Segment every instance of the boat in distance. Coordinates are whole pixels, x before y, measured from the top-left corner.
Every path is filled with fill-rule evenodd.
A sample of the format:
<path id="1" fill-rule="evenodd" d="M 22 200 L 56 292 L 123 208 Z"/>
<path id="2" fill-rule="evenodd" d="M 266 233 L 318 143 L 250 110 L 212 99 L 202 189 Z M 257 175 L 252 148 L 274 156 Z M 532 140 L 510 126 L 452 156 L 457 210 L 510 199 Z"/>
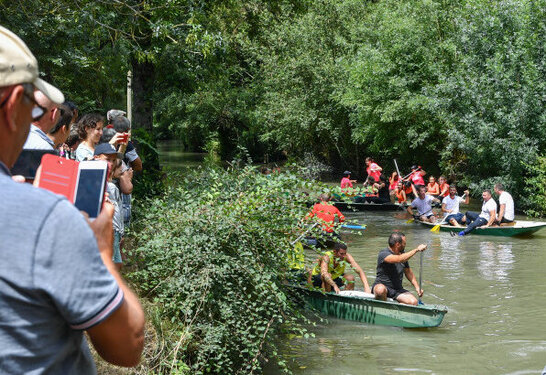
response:
<path id="1" fill-rule="evenodd" d="M 546 222 L 526 221 L 520 221 L 518 220 L 512 225 L 493 226 L 485 227 L 479 227 L 472 231 L 469 235 L 479 235 L 502 236 L 508 237 L 517 236 L 528 236 L 546 227 Z M 453 232 L 457 233 L 465 229 L 465 227 L 457 227 L 446 224 L 441 224 L 438 230 L 445 232 Z M 431 228 L 437 225 L 436 223 L 430 223 L 417 220 L 415 221 Z"/>
<path id="2" fill-rule="evenodd" d="M 361 211 L 392 211 L 402 210 L 406 207 L 400 204 L 390 203 L 385 203 L 381 204 L 377 203 L 359 202 L 361 203 L 342 201 L 333 201 L 333 203 L 339 210 L 344 211 L 352 210 Z"/>
<path id="3" fill-rule="evenodd" d="M 421 328 L 436 327 L 441 324 L 447 311 L 447 307 L 435 305 L 407 305 L 391 300 L 383 301 L 375 299 L 373 294 L 357 291 L 343 291 L 339 294 L 322 292 L 322 290 L 294 285 L 289 285 L 293 292 L 304 300 L 306 306 L 323 314 L 342 319 L 377 325 L 411 328 Z"/>

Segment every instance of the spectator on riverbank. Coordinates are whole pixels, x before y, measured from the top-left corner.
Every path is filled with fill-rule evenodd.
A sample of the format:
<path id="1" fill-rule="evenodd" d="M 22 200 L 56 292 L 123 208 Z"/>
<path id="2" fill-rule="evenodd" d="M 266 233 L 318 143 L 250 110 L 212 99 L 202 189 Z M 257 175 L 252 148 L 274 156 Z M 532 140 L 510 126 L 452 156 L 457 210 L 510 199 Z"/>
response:
<path id="1" fill-rule="evenodd" d="M 60 116 L 61 112 L 58 106 L 59 104 L 48 98 L 45 94 L 40 91 L 35 91 L 33 100 L 36 105 L 43 110 L 43 114 L 35 119 L 32 124 L 26 141 L 22 149 L 54 150 L 55 148 L 53 141 L 46 135 L 56 124 Z"/>
<path id="2" fill-rule="evenodd" d="M 63 104 L 58 107 L 60 110 L 60 115 L 56 125 L 49 131 L 48 136 L 54 144 L 54 148 L 58 149 L 64 144 L 70 133 L 70 125 L 73 115 L 73 114 L 69 107 Z M 64 149 L 60 149 L 63 154 L 64 156 Z"/>
<path id="3" fill-rule="evenodd" d="M 102 135 L 102 131 L 104 123 L 104 119 L 99 113 L 91 113 L 83 115 L 78 124 L 78 130 L 81 141 L 75 153 L 77 161 L 89 160 L 93 160 L 94 151 L 96 146 L 99 142 Z"/>
<path id="4" fill-rule="evenodd" d="M 406 239 L 404 234 L 400 232 L 393 232 L 388 239 L 388 248 L 380 251 L 378 255 L 376 278 L 372 287 L 372 291 L 375 295 L 375 298 L 384 301 L 388 298 L 394 299 L 401 303 L 412 305 L 418 305 L 418 300 L 408 290 L 404 289 L 402 283 L 404 274 L 416 290 L 418 297 L 423 296 L 423 290 L 420 288 L 415 276 L 409 265 L 408 260 L 413 257 L 416 253 L 424 251 L 428 247 L 424 244 L 421 244 L 409 252 L 405 253 Z"/>
<path id="5" fill-rule="evenodd" d="M 96 370 L 83 331 L 87 332 L 97 352 L 106 360 L 116 365 L 133 366 L 137 364 L 143 349 L 144 314 L 136 296 L 123 281 L 111 260 L 112 226 L 113 207 L 108 204 L 94 221 L 89 223 L 73 205 L 60 196 L 24 183 L 17 183 L 12 180 L 8 168 L 13 166 L 27 138 L 31 121 L 35 121 L 46 113 L 35 96 L 38 90 L 56 105 L 64 101 L 63 93 L 39 78 L 37 61 L 23 41 L 10 31 L 0 26 L 0 61 L 9 61 L 11 68 L 0 73 L 0 189 L 2 196 L 0 208 L 0 340 L 2 351 L 0 362 L 2 373 L 15 374 L 41 373 L 60 374 L 95 374 Z"/>

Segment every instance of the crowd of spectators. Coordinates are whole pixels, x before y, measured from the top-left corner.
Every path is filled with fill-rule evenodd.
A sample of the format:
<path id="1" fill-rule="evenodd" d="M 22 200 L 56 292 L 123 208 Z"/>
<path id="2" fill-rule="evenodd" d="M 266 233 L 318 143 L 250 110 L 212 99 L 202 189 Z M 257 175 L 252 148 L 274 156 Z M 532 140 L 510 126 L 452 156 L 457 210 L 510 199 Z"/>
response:
<path id="1" fill-rule="evenodd" d="M 139 362 L 144 343 L 144 314 L 137 297 L 126 284 L 119 273 L 121 262 L 119 250 L 124 232 L 124 224 L 129 221 L 133 171 L 142 170 L 142 163 L 130 139 L 130 123 L 122 111 L 108 111 L 108 125 L 103 132 L 104 116 L 96 113 L 80 115 L 76 104 L 64 101 L 64 96 L 58 89 L 39 78 L 38 62 L 26 44 L 16 35 L 0 25 L 0 188 L 3 198 L 0 206 L 0 372 L 8 374 L 95 374 L 96 370 L 84 331 L 100 356 L 110 363 L 125 366 L 134 366 Z M 108 183 L 109 196 L 97 218 L 91 222 L 65 198 L 22 181 L 10 172 L 23 150 L 46 150 L 77 161 L 98 159 L 108 161 L 111 171 Z"/>

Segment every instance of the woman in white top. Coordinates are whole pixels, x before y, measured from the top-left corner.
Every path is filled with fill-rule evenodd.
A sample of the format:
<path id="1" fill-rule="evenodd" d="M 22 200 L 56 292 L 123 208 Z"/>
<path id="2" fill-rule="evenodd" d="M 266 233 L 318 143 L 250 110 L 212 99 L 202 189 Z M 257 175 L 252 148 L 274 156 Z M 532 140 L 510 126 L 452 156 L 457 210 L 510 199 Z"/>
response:
<path id="1" fill-rule="evenodd" d="M 89 160 L 93 159 L 95 147 L 99 142 L 102 135 L 102 131 L 104 123 L 104 119 L 103 116 L 97 113 L 91 113 L 83 116 L 78 123 L 78 131 L 82 141 L 76 150 L 75 156 L 77 161 Z"/>

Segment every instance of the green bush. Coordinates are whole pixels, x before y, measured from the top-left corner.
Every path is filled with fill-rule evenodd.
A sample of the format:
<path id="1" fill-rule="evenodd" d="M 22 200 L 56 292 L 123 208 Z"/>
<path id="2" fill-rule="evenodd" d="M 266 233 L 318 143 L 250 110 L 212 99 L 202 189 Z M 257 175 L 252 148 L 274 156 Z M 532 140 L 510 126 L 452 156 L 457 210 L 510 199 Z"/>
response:
<path id="1" fill-rule="evenodd" d="M 538 158 L 536 164 L 527 166 L 530 177 L 526 179 L 525 187 L 526 199 L 525 203 L 530 207 L 526 212 L 531 216 L 546 216 L 546 155 Z"/>
<path id="2" fill-rule="evenodd" d="M 169 331 L 178 333 L 171 336 L 169 355 L 161 359 L 155 371 L 159 373 L 224 374 L 233 373 L 247 374 L 260 369 L 265 360 L 273 360 L 287 371 L 282 360 L 277 357 L 274 338 L 281 332 L 302 333 L 298 321 L 301 317 L 283 290 L 282 281 L 286 277 L 290 234 L 307 211 L 305 191 L 311 189 L 311 184 L 290 173 L 262 176 L 253 167 L 245 167 L 237 171 L 227 171 L 215 169 L 198 169 L 176 183 L 170 181 L 165 196 L 151 199 L 137 207 L 139 219 L 133 227 L 135 235 L 128 277 L 159 310 L 163 319 L 169 320 Z"/>

